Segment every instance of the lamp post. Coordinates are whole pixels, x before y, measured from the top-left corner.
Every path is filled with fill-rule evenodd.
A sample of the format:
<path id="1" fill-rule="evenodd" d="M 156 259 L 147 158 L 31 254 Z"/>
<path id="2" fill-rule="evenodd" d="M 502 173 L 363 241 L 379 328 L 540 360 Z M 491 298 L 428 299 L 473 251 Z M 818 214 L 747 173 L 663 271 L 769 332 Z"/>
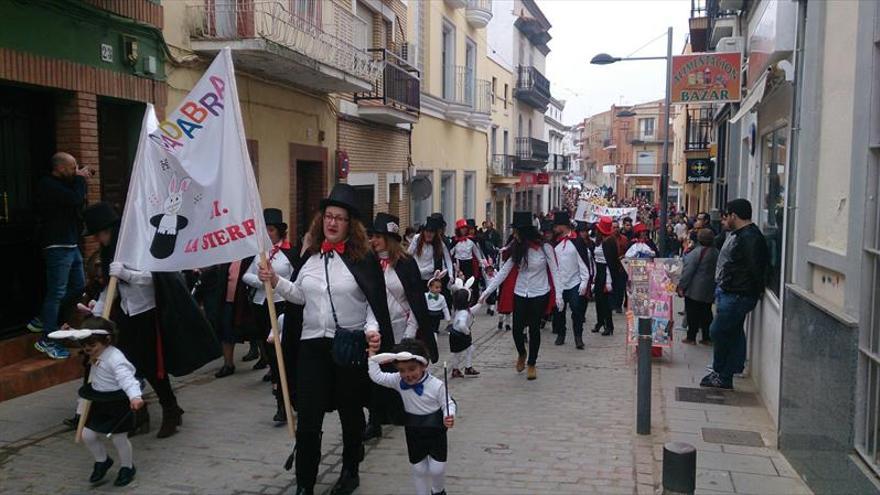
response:
<path id="1" fill-rule="evenodd" d="M 667 31 L 667 55 L 663 57 L 615 57 L 605 53 L 600 53 L 592 58 L 590 63 L 597 65 L 606 65 L 622 61 L 666 60 L 666 77 L 664 111 L 664 125 L 663 158 L 660 180 L 660 217 L 659 248 L 662 253 L 666 253 L 667 245 L 665 231 L 668 218 L 669 160 L 669 127 L 671 96 L 672 48 L 672 40 L 673 28 L 669 27 Z"/>

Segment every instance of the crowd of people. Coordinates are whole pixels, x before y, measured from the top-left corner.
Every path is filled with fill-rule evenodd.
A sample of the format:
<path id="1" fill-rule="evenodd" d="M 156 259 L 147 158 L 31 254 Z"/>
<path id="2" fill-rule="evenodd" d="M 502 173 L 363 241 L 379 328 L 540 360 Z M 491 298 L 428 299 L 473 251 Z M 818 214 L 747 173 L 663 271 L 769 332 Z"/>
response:
<path id="1" fill-rule="evenodd" d="M 357 207 L 355 189 L 346 184 L 335 185 L 300 240 L 290 238 L 280 209 L 268 208 L 263 213 L 272 246 L 263 263 L 258 256 L 184 273 L 146 273 L 113 261 L 120 225 L 118 213 L 108 203 L 93 204 L 82 211 L 85 233 L 100 245 L 87 282 L 77 246 L 80 241 L 80 212 L 85 201 L 86 172 L 66 153 L 53 158 L 52 173 L 41 190 L 54 200 L 46 203 L 48 293 L 41 316 L 30 323 L 45 334 L 36 345 L 52 358 L 64 358 L 67 349 L 56 341 L 75 340 L 81 345 L 87 370 L 79 396 L 93 405 L 88 409 L 82 401 L 70 426 L 85 418 L 83 439 L 95 459 L 90 481 L 101 482 L 113 463 L 96 434 L 111 435 L 121 466 L 115 485 L 124 486 L 136 476 L 129 436 L 150 428 L 143 392 L 144 380 L 153 388 L 163 409 L 158 439 L 176 434 L 183 416 L 169 376 L 183 376 L 222 356 L 217 380 L 236 373 L 235 345 L 247 342 L 250 348 L 241 361 L 255 361 L 254 369 L 268 369 L 263 378 L 277 399 L 273 419 L 278 425 L 288 422 L 282 383 L 286 383 L 296 412 L 296 446 L 285 467 L 296 469 L 297 494 L 312 494 L 320 468 L 323 423 L 326 412 L 337 411 L 342 430 L 342 470 L 331 494 L 352 494 L 358 486 L 365 441 L 381 437 L 383 424 L 403 425 L 416 494 L 444 494 L 449 429 L 455 425 L 456 404 L 445 379 L 432 376 L 430 366 L 441 361 L 440 337 L 448 338 L 452 380 L 481 376 L 474 361 L 474 326 L 478 314 L 498 315 L 498 328 L 512 332 L 515 372 L 536 381 L 543 328 L 550 323 L 556 345 L 565 346 L 570 312 L 575 350 L 585 350 L 584 329 L 590 300 L 595 303 L 596 323 L 591 332 L 613 335 L 615 313 L 626 308 L 627 275 L 622 260 L 625 258 L 683 257 L 684 266 L 678 292 L 684 299 L 688 332 L 684 343 L 693 344 L 700 332 L 704 344 L 714 343 L 714 370 L 703 381 L 702 386 L 733 388 L 733 376 L 741 371 L 745 357 L 744 319 L 759 300 L 767 257 L 760 231 L 751 223 L 751 205 L 745 200 L 730 201 L 722 217 L 723 232 L 715 234 L 705 213 L 696 216 L 692 225 L 685 214 L 671 212 L 669 225 L 661 232 L 653 221 L 657 208 L 643 200 L 607 200 L 613 205 L 639 208 L 637 219 L 604 217 L 593 223 L 573 221 L 574 208 L 569 201 L 545 215 L 515 211 L 505 240 L 490 221 L 454 219 L 454 236 L 447 236 L 447 219 L 437 212 L 420 222 L 420 227 L 402 229 L 399 218 L 384 212 L 365 219 Z M 280 357 L 275 351 L 272 314 L 278 315 Z M 111 277 L 118 282 L 118 298 L 108 296 Z"/>

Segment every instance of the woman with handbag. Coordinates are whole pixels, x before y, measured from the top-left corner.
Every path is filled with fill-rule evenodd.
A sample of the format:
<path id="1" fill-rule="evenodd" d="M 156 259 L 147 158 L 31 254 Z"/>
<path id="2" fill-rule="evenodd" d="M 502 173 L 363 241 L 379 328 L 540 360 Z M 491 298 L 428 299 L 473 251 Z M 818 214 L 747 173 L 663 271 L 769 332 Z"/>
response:
<path id="1" fill-rule="evenodd" d="M 562 292 L 553 290 L 554 281 L 558 279 L 558 267 L 552 245 L 542 241 L 537 228 L 533 225 L 531 212 L 513 212 L 513 239 L 508 248 L 510 255 L 479 298 L 480 304 L 510 276 L 515 277 L 513 288 L 514 297 L 513 312 L 513 336 L 518 355 L 515 369 L 520 373 L 528 364 L 527 380 L 536 380 L 536 364 L 540 343 L 540 331 L 541 317 L 554 307 L 563 308 Z M 525 326 L 529 328 L 529 342 L 528 355 L 526 351 L 524 333 Z"/>
<path id="2" fill-rule="evenodd" d="M 293 394 L 298 412 L 295 455 L 297 494 L 306 495 L 313 493 L 321 457 L 321 439 L 324 414 L 335 409 L 339 412 L 343 439 L 342 474 L 330 493 L 336 495 L 351 494 L 359 484 L 358 467 L 364 456 L 362 435 L 366 426 L 363 409 L 369 403 L 370 381 L 367 374 L 366 351 L 369 343 L 382 352 L 390 351 L 394 341 L 386 297 L 385 281 L 378 259 L 369 249 L 365 229 L 359 218 L 354 187 L 344 183 L 335 185 L 328 198 L 322 201 L 310 227 L 308 243 L 305 247 L 304 262 L 294 281 L 285 280 L 272 271 L 271 266 L 260 266 L 259 280 L 269 281 L 286 301 L 303 305 L 302 326 L 292 328 L 301 335 L 285 335 L 285 339 L 294 338 L 297 371 Z"/>
<path id="3" fill-rule="evenodd" d="M 399 343 L 405 338 L 414 338 L 425 344 L 432 362 L 436 362 L 438 358 L 437 344 L 431 326 L 426 301 L 422 293 L 422 283 L 417 263 L 402 248 L 398 217 L 385 213 L 377 213 L 369 232 L 371 247 L 378 257 L 383 271 L 390 317 L 395 343 Z M 374 384 L 373 387 L 368 425 L 363 436 L 365 440 L 381 437 L 381 424 L 404 424 L 404 414 L 403 405 L 398 394 L 391 390 Z M 394 371 L 393 365 L 385 371 Z"/>

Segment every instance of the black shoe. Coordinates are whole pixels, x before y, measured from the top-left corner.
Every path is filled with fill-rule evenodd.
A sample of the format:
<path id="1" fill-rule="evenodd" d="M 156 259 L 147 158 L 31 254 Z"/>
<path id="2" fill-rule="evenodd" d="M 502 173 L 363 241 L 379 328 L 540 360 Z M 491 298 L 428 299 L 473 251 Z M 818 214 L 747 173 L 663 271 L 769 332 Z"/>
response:
<path id="1" fill-rule="evenodd" d="M 108 456 L 106 460 L 102 462 L 95 462 L 94 465 L 93 470 L 90 476 L 89 481 L 94 484 L 100 482 L 105 476 L 107 472 L 114 463 L 113 459 Z"/>
<path id="2" fill-rule="evenodd" d="M 242 359 L 243 362 L 253 361 L 259 358 L 259 350 L 256 344 L 252 342 L 248 352 Z"/>
<path id="3" fill-rule="evenodd" d="M 382 438 L 382 429 L 380 425 L 376 424 L 369 423 L 366 427 L 363 433 L 363 440 L 366 441 L 370 440 L 374 438 Z"/>
<path id="4" fill-rule="evenodd" d="M 265 382 L 271 382 L 272 380 L 272 373 L 270 369 L 262 378 L 262 381 Z"/>
<path id="5" fill-rule="evenodd" d="M 75 414 L 73 417 L 64 419 L 62 422 L 69 430 L 75 430 L 78 426 L 80 418 L 80 414 Z"/>
<path id="6" fill-rule="evenodd" d="M 507 324 L 504 327 L 505 331 L 511 331 L 512 329 L 511 325 Z"/>
<path id="7" fill-rule="evenodd" d="M 184 411 L 176 405 L 170 408 L 163 408 L 162 421 L 159 431 L 157 433 L 156 438 L 160 438 L 160 439 L 169 437 L 177 433 L 177 427 L 182 424 L 182 415 Z"/>
<path id="8" fill-rule="evenodd" d="M 606 328 L 601 334 L 603 336 L 608 336 L 612 335 L 614 330 L 613 327 L 608 327 L 610 328 Z"/>
<path id="9" fill-rule="evenodd" d="M 310 488 L 299 486 L 298 485 L 296 490 L 295 495 L 314 495 L 314 491 L 313 488 Z"/>
<path id="10" fill-rule="evenodd" d="M 497 329 L 500 330 L 502 330 L 503 326 L 504 326 L 502 321 L 499 321 L 497 325 Z"/>
<path id="11" fill-rule="evenodd" d="M 440 492 L 432 492 L 432 495 L 446 495 L 446 491 L 444 490 Z"/>
<path id="12" fill-rule="evenodd" d="M 622 314 L 623 312 L 622 308 L 616 308 L 615 307 L 614 312 L 618 314 Z"/>
<path id="13" fill-rule="evenodd" d="M 252 368 L 254 370 L 259 370 L 267 368 L 268 364 L 267 363 L 264 359 L 260 358 L 254 365 Z"/>
<path id="14" fill-rule="evenodd" d="M 564 345 L 565 341 L 565 335 L 561 333 L 557 334 L 557 338 L 556 338 L 554 343 L 558 346 L 560 345 Z"/>
<path id="15" fill-rule="evenodd" d="M 583 350 L 585 347 L 582 337 L 576 336 L 575 337 L 575 343 L 576 349 L 581 350 Z"/>
<path id="16" fill-rule="evenodd" d="M 217 373 L 214 374 L 215 378 L 221 378 L 226 377 L 232 375 L 235 371 L 235 366 L 231 365 L 224 364 Z"/>
<path id="17" fill-rule="evenodd" d="M 121 467 L 118 473 L 116 480 L 114 481 L 114 485 L 119 487 L 128 485 L 133 480 L 136 473 L 136 468 L 133 466 L 129 468 L 127 467 Z"/>
<path id="18" fill-rule="evenodd" d="M 285 424 L 287 421 L 287 417 L 284 409 L 285 409 L 283 404 L 279 404 L 276 411 L 275 415 L 273 417 L 273 421 L 277 423 L 277 425 Z"/>
<path id="19" fill-rule="evenodd" d="M 603 325 L 600 324 L 596 324 L 592 330 L 592 333 L 599 333 L 603 326 Z"/>
<path id="20" fill-rule="evenodd" d="M 495 311 L 491 309 L 490 308 L 487 312 L 487 313 L 489 316 L 493 316 L 495 315 Z"/>
<path id="21" fill-rule="evenodd" d="M 343 468 L 340 477 L 330 492 L 330 495 L 350 495 L 359 487 L 359 475 L 356 469 L 354 470 Z"/>

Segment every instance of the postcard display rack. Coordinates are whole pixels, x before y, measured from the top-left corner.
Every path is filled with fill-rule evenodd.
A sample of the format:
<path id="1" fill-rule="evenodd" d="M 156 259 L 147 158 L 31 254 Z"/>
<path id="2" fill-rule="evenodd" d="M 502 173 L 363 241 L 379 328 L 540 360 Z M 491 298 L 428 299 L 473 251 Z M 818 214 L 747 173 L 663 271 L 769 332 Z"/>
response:
<path id="1" fill-rule="evenodd" d="M 682 259 L 674 258 L 640 259 L 622 259 L 629 278 L 627 286 L 628 304 L 626 313 L 627 327 L 627 345 L 636 347 L 638 340 L 638 319 L 651 319 L 652 356 L 661 357 L 664 348 L 672 349 L 674 318 L 673 302 L 682 268 Z"/>

